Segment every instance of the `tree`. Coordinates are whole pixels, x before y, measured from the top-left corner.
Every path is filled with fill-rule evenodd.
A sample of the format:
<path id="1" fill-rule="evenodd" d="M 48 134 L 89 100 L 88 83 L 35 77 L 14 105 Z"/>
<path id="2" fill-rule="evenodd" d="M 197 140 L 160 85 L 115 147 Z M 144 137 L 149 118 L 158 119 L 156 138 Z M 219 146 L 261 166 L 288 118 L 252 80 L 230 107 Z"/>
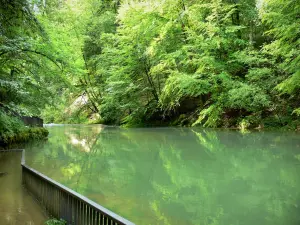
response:
<path id="1" fill-rule="evenodd" d="M 1 26 L 5 28 L 1 35 L 2 46 L 0 55 L 3 65 L 1 72 L 6 77 L 1 86 L 7 86 L 2 93 L 2 101 L 16 102 L 20 108 L 33 111 L 44 107 L 44 103 L 49 102 L 43 113 L 48 122 L 86 122 L 90 119 L 100 122 L 133 126 L 142 126 L 159 123 L 178 125 L 198 125 L 214 127 L 229 127 L 298 126 L 297 117 L 300 113 L 299 98 L 299 31 L 297 26 L 299 22 L 299 1 L 266 0 L 259 8 L 255 0 L 204 0 L 198 1 L 176 0 L 139 0 L 117 1 L 113 0 L 63 1 L 53 0 L 28 2 L 3 0 L 4 5 Z M 15 84 L 13 78 L 18 73 L 22 73 L 24 77 Z M 51 101 L 51 93 L 58 93 L 58 98 Z M 36 95 L 43 96 L 35 101 Z M 53 75 L 60 77 L 59 82 Z"/>
<path id="2" fill-rule="evenodd" d="M 268 27 L 266 34 L 270 36 L 272 41 L 264 46 L 264 50 L 271 55 L 274 61 L 274 67 L 276 67 L 277 72 L 282 78 L 282 82 L 275 87 L 283 94 L 288 94 L 291 98 L 286 100 L 292 102 L 291 107 L 295 109 L 293 113 L 300 115 L 299 101 L 300 81 L 300 40 L 299 42 L 300 32 L 299 28 L 300 18 L 299 14 L 300 8 L 300 0 L 294 0 L 282 1 L 278 0 L 266 0 L 262 12 L 262 17 L 263 21 Z"/>

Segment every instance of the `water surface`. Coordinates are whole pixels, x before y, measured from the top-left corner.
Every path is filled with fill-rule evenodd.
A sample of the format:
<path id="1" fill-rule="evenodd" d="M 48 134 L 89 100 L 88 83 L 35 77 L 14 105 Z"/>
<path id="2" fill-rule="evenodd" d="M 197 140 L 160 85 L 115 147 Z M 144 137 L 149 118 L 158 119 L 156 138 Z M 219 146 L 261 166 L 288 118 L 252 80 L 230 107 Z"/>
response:
<path id="1" fill-rule="evenodd" d="M 166 224 L 175 225 L 193 225 L 300 225 L 300 138 L 299 133 L 287 132 L 257 132 L 243 134 L 237 131 L 209 130 L 185 128 L 155 128 L 125 129 L 95 125 L 48 126 L 50 133 L 48 142 L 37 143 L 26 148 L 27 164 L 45 174 L 137 224 L 146 225 Z"/>

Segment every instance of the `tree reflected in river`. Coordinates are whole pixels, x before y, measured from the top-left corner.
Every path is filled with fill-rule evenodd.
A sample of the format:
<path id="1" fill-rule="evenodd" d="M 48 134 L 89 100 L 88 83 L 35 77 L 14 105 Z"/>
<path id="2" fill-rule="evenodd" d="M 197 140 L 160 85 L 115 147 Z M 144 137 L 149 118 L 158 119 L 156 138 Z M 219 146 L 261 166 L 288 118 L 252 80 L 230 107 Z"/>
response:
<path id="1" fill-rule="evenodd" d="M 300 179 L 299 175 L 300 167 L 300 145 L 299 134 L 295 133 L 267 132 L 256 132 L 243 134 L 235 131 L 210 130 L 183 128 L 157 128 L 123 129 L 115 127 L 106 127 L 98 125 L 81 126 L 77 125 L 49 127 L 50 133 L 48 142 L 34 144 L 27 147 L 27 163 L 34 168 L 119 214 L 138 224 L 188 224 L 222 225 L 259 224 L 269 225 L 284 224 L 300 224 Z"/>

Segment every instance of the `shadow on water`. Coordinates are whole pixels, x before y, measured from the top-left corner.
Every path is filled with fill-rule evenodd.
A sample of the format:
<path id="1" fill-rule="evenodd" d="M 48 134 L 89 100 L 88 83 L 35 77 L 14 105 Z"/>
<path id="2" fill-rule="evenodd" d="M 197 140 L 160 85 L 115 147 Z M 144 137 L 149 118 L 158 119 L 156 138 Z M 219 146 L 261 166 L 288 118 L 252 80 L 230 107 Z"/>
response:
<path id="1" fill-rule="evenodd" d="M 289 225 L 300 224 L 300 141 L 299 134 L 291 132 L 257 132 L 244 134 L 234 131 L 193 129 L 189 128 L 149 128 L 125 129 L 95 125 L 89 126 L 54 126 L 49 128 L 50 134 L 48 142 L 37 143 L 27 146 L 27 163 L 34 168 L 115 212 L 138 224 L 169 224 L 240 225 L 280 225 L 285 224 Z"/>
<path id="2" fill-rule="evenodd" d="M 21 183 L 21 152 L 14 152 L 6 153 L 0 152 L 0 225 L 40 225 L 44 224 L 46 218 L 41 209 L 29 194 L 22 188 Z"/>

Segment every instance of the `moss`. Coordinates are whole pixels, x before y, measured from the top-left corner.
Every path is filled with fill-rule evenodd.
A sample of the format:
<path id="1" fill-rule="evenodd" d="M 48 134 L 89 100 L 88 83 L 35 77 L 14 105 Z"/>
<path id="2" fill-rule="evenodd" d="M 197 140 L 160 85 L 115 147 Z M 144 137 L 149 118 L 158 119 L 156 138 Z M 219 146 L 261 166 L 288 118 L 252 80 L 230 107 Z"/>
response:
<path id="1" fill-rule="evenodd" d="M 9 145 L 17 143 L 27 142 L 31 140 L 41 139 L 45 139 L 48 135 L 48 130 L 42 127 L 26 127 L 22 121 L 17 117 L 13 115 L 9 114 L 0 109 L 0 145 Z"/>
<path id="2" fill-rule="evenodd" d="M 39 140 L 47 138 L 48 134 L 49 134 L 48 130 L 42 127 L 34 127 L 32 128 L 25 128 L 21 130 L 14 133 L 12 132 L 5 132 L 0 134 L 0 144 L 3 145 L 10 145 L 10 144 L 26 142 L 33 140 Z"/>
<path id="3" fill-rule="evenodd" d="M 52 219 L 51 219 L 45 222 L 46 225 L 65 225 L 66 223 L 67 222 L 61 219 L 62 220 Z"/>

